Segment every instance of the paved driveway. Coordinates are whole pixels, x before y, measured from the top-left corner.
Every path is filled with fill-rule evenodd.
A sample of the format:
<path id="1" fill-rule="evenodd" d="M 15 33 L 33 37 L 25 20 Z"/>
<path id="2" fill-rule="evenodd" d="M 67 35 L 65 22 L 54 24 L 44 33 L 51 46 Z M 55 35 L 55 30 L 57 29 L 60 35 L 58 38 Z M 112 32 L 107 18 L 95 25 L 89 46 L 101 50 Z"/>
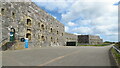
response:
<path id="1" fill-rule="evenodd" d="M 22 50 L 10 51 L 3 52 L 2 56 L 3 62 L 2 62 L 3 64 L 1 65 L 6 66 L 111 66 L 109 55 L 109 48 L 110 50 L 111 46 L 98 47 L 90 46 L 84 46 L 78 47 L 72 46 L 74 47 L 48 47 L 38 48 Z"/>

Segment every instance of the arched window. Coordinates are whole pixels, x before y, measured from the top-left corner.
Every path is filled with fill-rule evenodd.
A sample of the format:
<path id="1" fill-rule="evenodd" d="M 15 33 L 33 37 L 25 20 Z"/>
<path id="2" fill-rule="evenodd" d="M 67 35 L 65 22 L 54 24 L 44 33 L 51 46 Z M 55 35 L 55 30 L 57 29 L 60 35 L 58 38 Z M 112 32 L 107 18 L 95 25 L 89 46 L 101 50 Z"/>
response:
<path id="1" fill-rule="evenodd" d="M 63 37 L 63 32 L 62 35 Z"/>
<path id="2" fill-rule="evenodd" d="M 31 33 L 31 29 L 27 29 L 27 33 Z"/>
<path id="3" fill-rule="evenodd" d="M 26 38 L 29 38 L 27 39 L 31 40 L 31 29 L 27 29 Z"/>
<path id="4" fill-rule="evenodd" d="M 41 36 L 41 41 L 45 41 L 45 37 L 43 36 Z"/>
<path id="5" fill-rule="evenodd" d="M 53 38 L 51 36 L 51 42 L 53 42 Z"/>
<path id="6" fill-rule="evenodd" d="M 53 31 L 53 29 L 51 27 L 50 30 L 51 34 Z"/>
<path id="7" fill-rule="evenodd" d="M 40 27 L 40 23 L 38 23 L 38 27 Z"/>
<path id="8" fill-rule="evenodd" d="M 15 18 L 15 14 L 16 13 L 12 12 L 12 17 Z"/>
<path id="9" fill-rule="evenodd" d="M 60 34 L 58 32 L 57 30 L 57 34 Z"/>
<path id="10" fill-rule="evenodd" d="M 31 26 L 31 20 L 29 19 L 27 19 L 27 25 L 30 26 Z"/>
<path id="11" fill-rule="evenodd" d="M 41 27 L 42 30 L 44 30 L 44 24 L 42 24 Z"/>
<path id="12" fill-rule="evenodd" d="M 27 33 L 26 35 L 26 39 L 27 37 L 30 41 L 31 39 L 31 33 Z"/>
<path id="13" fill-rule="evenodd" d="M 3 16 L 4 15 L 5 9 L 3 8 L 1 8 L 1 12 Z"/>

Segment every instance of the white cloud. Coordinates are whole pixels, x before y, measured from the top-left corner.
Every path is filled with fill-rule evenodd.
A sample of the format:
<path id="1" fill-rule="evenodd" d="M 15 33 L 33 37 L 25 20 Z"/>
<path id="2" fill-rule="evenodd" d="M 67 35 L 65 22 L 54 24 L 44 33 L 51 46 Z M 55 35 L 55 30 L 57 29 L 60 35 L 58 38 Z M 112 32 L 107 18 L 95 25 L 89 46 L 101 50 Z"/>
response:
<path id="1" fill-rule="evenodd" d="M 76 1 L 72 0 L 50 0 L 47 2 L 38 4 L 41 6 L 44 6 L 47 10 L 54 11 L 56 11 L 62 14 L 61 17 L 62 15 L 61 22 L 62 22 L 66 24 L 65 29 L 66 32 L 69 32 L 69 30 L 72 30 L 73 33 L 80 34 L 88 34 L 99 35 L 106 36 L 103 38 L 107 40 L 110 39 L 112 40 L 114 37 L 118 37 L 117 35 L 118 31 L 118 7 L 113 5 L 115 3 L 119 1 L 120 0 L 74 0 Z M 74 26 L 74 28 L 70 29 L 71 26 Z M 78 19 L 81 18 L 83 19 Z M 46 1 L 48 0 L 44 0 Z M 117 38 L 116 39 L 117 42 Z M 76 21 L 73 21 L 74 20 Z M 74 22 L 71 22 L 72 21 Z"/>
<path id="2" fill-rule="evenodd" d="M 77 20 L 76 22 L 80 25 L 85 25 L 86 26 L 91 24 L 92 20 L 88 19 L 84 19 L 86 20 Z"/>
<path id="3" fill-rule="evenodd" d="M 69 27 L 67 26 L 65 26 L 65 31 L 68 32 L 69 31 Z"/>
<path id="4" fill-rule="evenodd" d="M 117 6 L 113 6 L 113 2 L 108 3 L 110 2 L 94 2 L 95 1 L 93 0 L 93 2 L 85 2 L 83 0 L 79 0 L 77 1 L 68 9 L 70 11 L 66 12 L 68 13 L 62 14 L 62 21 L 63 21 L 67 22 L 77 18 L 82 17 L 86 19 L 93 19 L 97 17 L 99 17 L 104 15 L 105 16 L 111 16 L 115 15 L 116 17 L 117 13 L 116 10 L 117 12 L 118 8 Z"/>
<path id="5" fill-rule="evenodd" d="M 103 16 L 96 18 L 93 20 L 92 21 L 92 25 L 100 25 L 98 26 L 102 25 L 106 25 L 117 24 L 118 26 L 118 16 L 117 15 L 115 16 Z"/>
<path id="6" fill-rule="evenodd" d="M 70 7 L 68 6 L 72 5 L 70 4 L 74 2 L 74 0 L 69 1 L 67 0 L 34 0 L 34 2 L 39 2 L 35 4 L 37 4 L 42 7 L 43 7 L 48 10 L 53 11 L 58 11 L 60 13 L 67 11 L 66 9 Z"/>
<path id="7" fill-rule="evenodd" d="M 56 20 L 58 18 L 54 16 L 53 16 Z"/>
<path id="8" fill-rule="evenodd" d="M 92 34 L 93 32 L 92 28 L 86 27 L 77 27 L 79 28 L 75 28 L 71 31 L 78 33 L 83 34 Z"/>
<path id="9" fill-rule="evenodd" d="M 31 0 L 34 2 L 74 2 L 74 0 Z"/>
<path id="10" fill-rule="evenodd" d="M 82 34 L 76 33 L 72 33 L 76 35 L 80 35 Z"/>
<path id="11" fill-rule="evenodd" d="M 118 30 L 117 25 L 106 25 L 108 26 L 104 25 L 102 26 L 95 26 L 94 29 L 94 33 L 105 35 L 107 36 L 116 35 L 118 34 Z"/>
<path id="12" fill-rule="evenodd" d="M 76 26 L 76 24 L 72 22 L 68 22 L 68 26 Z"/>
<path id="13" fill-rule="evenodd" d="M 94 34 L 100 35 L 104 35 L 105 37 L 104 39 L 108 38 L 106 37 L 112 38 L 108 40 L 112 40 L 114 38 L 110 36 L 114 36 L 118 37 L 118 7 L 113 5 L 115 2 L 115 0 L 105 0 L 107 1 L 103 0 L 105 1 L 101 0 L 96 0 L 99 2 L 97 2 L 94 0 L 90 0 L 90 2 L 86 2 L 86 1 L 81 0 L 76 2 L 68 9 L 70 11 L 66 12 L 68 13 L 62 14 L 62 21 L 65 22 L 71 21 L 77 19 L 81 17 L 82 18 L 84 19 L 82 20 L 80 19 L 75 22 L 76 23 L 81 26 L 77 27 L 78 28 L 73 28 L 73 32 L 84 34 L 91 34 L 96 35 Z M 117 37 L 116 40 L 117 42 Z"/>

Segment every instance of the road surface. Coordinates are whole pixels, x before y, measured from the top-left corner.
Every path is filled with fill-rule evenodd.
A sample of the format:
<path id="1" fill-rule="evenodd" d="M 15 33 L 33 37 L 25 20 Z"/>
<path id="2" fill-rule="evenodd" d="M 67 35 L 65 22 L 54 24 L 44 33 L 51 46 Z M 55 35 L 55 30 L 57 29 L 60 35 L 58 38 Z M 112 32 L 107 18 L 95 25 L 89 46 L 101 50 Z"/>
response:
<path id="1" fill-rule="evenodd" d="M 40 48 L 28 49 L 22 50 L 8 51 L 2 52 L 2 60 L 3 66 L 111 66 L 111 64 L 109 56 L 109 48 L 110 50 L 111 46 L 98 47 L 92 46 L 82 46 L 78 47 L 72 46 L 74 47 L 46 47 Z"/>

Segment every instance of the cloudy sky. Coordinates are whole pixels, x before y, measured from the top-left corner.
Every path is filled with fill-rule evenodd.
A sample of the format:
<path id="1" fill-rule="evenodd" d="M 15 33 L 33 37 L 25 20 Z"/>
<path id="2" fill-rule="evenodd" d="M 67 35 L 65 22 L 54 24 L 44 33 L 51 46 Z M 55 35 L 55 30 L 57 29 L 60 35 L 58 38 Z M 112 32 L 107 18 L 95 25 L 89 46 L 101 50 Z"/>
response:
<path id="1" fill-rule="evenodd" d="M 93 35 L 99 35 L 102 39 L 103 37 L 104 41 L 118 41 L 118 4 L 119 0 L 43 0 L 45 1 L 41 0 L 36 0 L 36 1 L 34 0 L 35 3 L 40 7 L 51 15 L 65 25 L 65 31 L 70 33 L 77 34 L 83 34 L 88 35 L 86 34 Z"/>

